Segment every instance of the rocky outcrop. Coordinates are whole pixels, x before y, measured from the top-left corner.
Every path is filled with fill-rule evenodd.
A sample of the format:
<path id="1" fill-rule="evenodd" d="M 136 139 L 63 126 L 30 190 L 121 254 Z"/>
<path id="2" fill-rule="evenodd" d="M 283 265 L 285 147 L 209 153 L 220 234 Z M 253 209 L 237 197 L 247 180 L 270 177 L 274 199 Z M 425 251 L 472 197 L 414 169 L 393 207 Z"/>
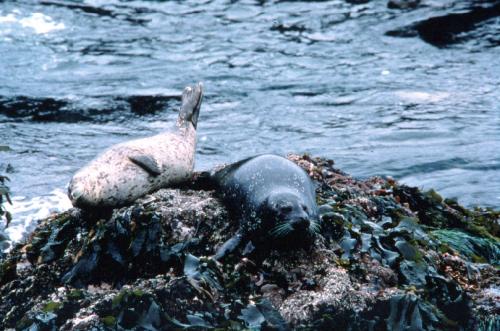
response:
<path id="1" fill-rule="evenodd" d="M 333 161 L 291 154 L 290 159 L 304 168 L 317 184 L 317 197 L 322 216 L 321 234 L 311 248 L 283 251 L 238 251 L 219 262 L 210 258 L 218 248 L 237 231 L 237 223 L 231 220 L 213 191 L 196 188 L 163 189 L 136 201 L 133 205 L 111 211 L 84 211 L 76 209 L 42 220 L 27 242 L 16 246 L 0 263 L 0 328 L 51 330 L 111 330 L 225 329 L 384 330 L 422 329 L 427 330 L 499 330 L 499 212 L 483 209 L 467 210 L 452 200 L 443 199 L 434 191 L 425 192 L 399 184 L 391 179 L 373 178 L 359 181 L 333 167 Z"/>

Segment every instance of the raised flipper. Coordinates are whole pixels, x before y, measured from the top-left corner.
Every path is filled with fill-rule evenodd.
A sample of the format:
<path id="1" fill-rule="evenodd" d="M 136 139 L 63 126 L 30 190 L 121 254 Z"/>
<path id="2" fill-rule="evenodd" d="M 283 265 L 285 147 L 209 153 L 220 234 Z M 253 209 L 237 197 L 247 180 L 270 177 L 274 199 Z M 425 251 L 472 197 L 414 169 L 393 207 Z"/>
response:
<path id="1" fill-rule="evenodd" d="M 140 154 L 140 155 L 129 156 L 130 161 L 142 168 L 146 171 L 151 175 L 153 176 L 157 176 L 161 174 L 161 170 L 156 161 L 151 155 L 144 154 Z"/>
<path id="2" fill-rule="evenodd" d="M 201 82 L 192 87 L 189 86 L 184 89 L 182 96 L 182 102 L 179 115 L 181 120 L 186 123 L 191 122 L 196 130 L 197 122 L 201 105 L 203 94 L 203 86 Z"/>
<path id="3" fill-rule="evenodd" d="M 243 236 L 239 230 L 235 235 L 223 244 L 217 251 L 213 258 L 213 259 L 218 260 L 219 260 L 228 255 L 228 254 L 233 252 L 241 245 Z"/>

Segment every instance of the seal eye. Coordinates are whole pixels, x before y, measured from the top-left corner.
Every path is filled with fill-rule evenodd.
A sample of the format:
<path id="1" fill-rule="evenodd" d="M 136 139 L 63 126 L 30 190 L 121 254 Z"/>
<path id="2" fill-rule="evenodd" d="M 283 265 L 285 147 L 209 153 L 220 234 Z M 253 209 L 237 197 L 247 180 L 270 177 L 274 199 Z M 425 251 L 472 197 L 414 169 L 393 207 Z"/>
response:
<path id="1" fill-rule="evenodd" d="M 302 205 L 302 207 L 303 211 L 307 212 L 308 210 L 307 206 L 306 205 Z"/>
<path id="2" fill-rule="evenodd" d="M 281 211 L 279 212 L 283 214 L 290 213 L 292 210 L 292 206 L 288 205 L 284 205 L 286 206 L 282 206 L 278 209 Z"/>

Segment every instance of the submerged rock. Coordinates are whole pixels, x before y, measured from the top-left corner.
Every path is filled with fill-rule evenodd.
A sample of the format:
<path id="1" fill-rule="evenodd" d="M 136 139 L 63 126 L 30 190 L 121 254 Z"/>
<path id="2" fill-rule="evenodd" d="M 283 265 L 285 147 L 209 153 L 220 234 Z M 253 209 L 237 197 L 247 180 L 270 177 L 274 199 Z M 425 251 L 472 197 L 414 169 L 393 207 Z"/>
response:
<path id="1" fill-rule="evenodd" d="M 121 329 L 142 330 L 198 329 L 329 330 L 399 330 L 408 329 L 441 330 L 494 330 L 499 328 L 499 212 L 484 209 L 468 210 L 451 200 L 443 199 L 433 191 L 425 192 L 399 184 L 391 179 L 375 178 L 358 180 L 333 167 L 333 161 L 291 154 L 290 159 L 303 167 L 317 184 L 317 199 L 322 215 L 322 229 L 313 246 L 306 249 L 264 252 L 246 247 L 218 262 L 211 258 L 220 246 L 235 234 L 237 227 L 213 191 L 189 188 L 163 189 L 136 201 L 133 205 L 108 212 L 73 210 L 42 220 L 26 243 L 19 244 L 6 256 L 0 258 L 0 328 L 55 330 Z"/>
<path id="2" fill-rule="evenodd" d="M 414 9 L 418 7 L 420 3 L 420 0 L 389 0 L 387 6 L 391 9 Z"/>
<path id="3" fill-rule="evenodd" d="M 476 42 L 483 43 L 488 47 L 493 47 L 498 46 L 497 29 L 497 22 L 500 15 L 500 3 L 497 1 L 452 1 L 446 7 L 446 14 L 442 15 L 423 18 L 419 16 L 419 20 L 408 25 L 394 30 L 387 31 L 385 35 L 396 37 L 414 37 L 418 36 L 424 41 L 436 47 L 446 47 L 472 40 Z M 413 9 L 419 6 L 420 1 L 416 0 L 389 0 L 388 7 L 392 9 Z M 424 4 L 427 6 L 442 6 L 441 2 L 429 3 Z M 494 33 L 489 32 L 489 29 L 483 29 L 487 25 L 492 26 Z"/>

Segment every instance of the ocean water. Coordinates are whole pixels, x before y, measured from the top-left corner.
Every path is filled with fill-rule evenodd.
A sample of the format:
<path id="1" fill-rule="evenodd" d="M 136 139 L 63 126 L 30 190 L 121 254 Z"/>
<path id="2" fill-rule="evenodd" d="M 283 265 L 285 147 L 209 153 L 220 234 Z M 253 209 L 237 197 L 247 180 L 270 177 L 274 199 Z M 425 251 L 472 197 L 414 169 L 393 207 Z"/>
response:
<path id="1" fill-rule="evenodd" d="M 182 87 L 200 81 L 204 83 L 206 92 L 199 119 L 196 169 L 204 169 L 259 153 L 307 153 L 334 159 L 337 166 L 356 176 L 389 175 L 404 183 L 426 189 L 433 188 L 446 197 L 456 197 L 463 205 L 500 207 L 500 23 L 498 1 L 424 1 L 415 9 L 389 9 L 386 1 L 75 1 L 26 1 L 1 1 L 0 11 L 0 172 L 9 176 L 14 205 L 8 206 L 15 219 L 7 231 L 13 241 L 19 240 L 33 229 L 36 219 L 71 207 L 64 191 L 72 174 L 106 147 L 122 141 L 155 134 L 171 126 L 176 120 Z"/>

